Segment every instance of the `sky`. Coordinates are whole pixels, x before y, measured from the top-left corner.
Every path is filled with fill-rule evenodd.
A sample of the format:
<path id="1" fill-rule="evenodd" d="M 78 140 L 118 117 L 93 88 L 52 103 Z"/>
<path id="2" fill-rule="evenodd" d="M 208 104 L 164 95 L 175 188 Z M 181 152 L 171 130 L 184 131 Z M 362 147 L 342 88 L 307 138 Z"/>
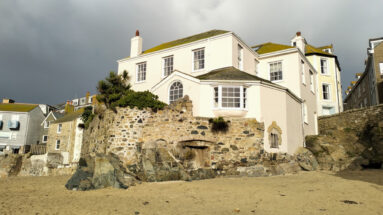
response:
<path id="1" fill-rule="evenodd" d="M 49 104 L 53 105 L 75 98 L 85 96 L 86 92 L 96 93 L 96 86 L 98 81 L 105 78 L 109 71 L 117 71 L 117 60 L 130 55 L 130 40 L 138 28 L 143 39 L 143 49 L 145 50 L 161 43 L 185 37 L 214 29 L 219 29 L 233 31 L 250 46 L 266 42 L 288 44 L 297 31 L 301 31 L 307 42 L 315 46 L 333 44 L 340 63 L 343 89 L 346 89 L 350 82 L 355 79 L 355 73 L 364 72 L 364 62 L 369 38 L 383 37 L 383 0 L 377 0 L 265 0 L 195 0 L 191 1 L 181 0 L 103 0 L 0 0 L 0 98 L 11 98 L 19 102 Z"/>

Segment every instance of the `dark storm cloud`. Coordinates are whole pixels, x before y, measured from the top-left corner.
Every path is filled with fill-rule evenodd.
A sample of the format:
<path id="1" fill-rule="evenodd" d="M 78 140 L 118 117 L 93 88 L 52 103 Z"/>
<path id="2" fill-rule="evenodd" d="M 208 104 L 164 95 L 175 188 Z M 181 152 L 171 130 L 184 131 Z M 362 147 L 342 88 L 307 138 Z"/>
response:
<path id="1" fill-rule="evenodd" d="M 0 97 L 10 97 L 22 102 L 30 102 L 55 104 L 77 96 L 83 96 L 88 90 L 94 93 L 97 81 L 104 78 L 109 70 L 117 70 L 117 60 L 129 55 L 130 39 L 138 28 L 144 39 L 144 50 L 160 43 L 212 29 L 221 29 L 232 30 L 250 45 L 271 41 L 287 44 L 298 29 L 310 44 L 319 46 L 333 43 L 341 64 L 343 88 L 346 88 L 356 72 L 363 71 L 368 38 L 383 36 L 382 19 L 383 1 L 377 0 L 364 1 L 344 0 L 323 0 L 319 1 L 303 0 L 233 1 L 225 0 L 201 0 L 193 1 L 171 0 L 162 1 L 94 0 L 0 0 Z"/>

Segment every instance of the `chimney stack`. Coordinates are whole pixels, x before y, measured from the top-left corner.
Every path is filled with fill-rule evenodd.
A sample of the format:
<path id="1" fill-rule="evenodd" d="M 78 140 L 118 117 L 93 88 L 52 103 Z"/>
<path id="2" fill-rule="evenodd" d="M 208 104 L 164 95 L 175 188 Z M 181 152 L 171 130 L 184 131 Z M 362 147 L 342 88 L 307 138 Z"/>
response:
<path id="1" fill-rule="evenodd" d="M 291 41 L 291 46 L 297 47 L 302 53 L 305 53 L 305 48 L 306 42 L 305 37 L 304 39 L 301 35 L 301 33 L 302 32 L 298 31 L 295 36 Z"/>
<path id="2" fill-rule="evenodd" d="M 130 58 L 135 57 L 141 54 L 142 52 L 142 44 L 143 40 L 142 37 L 139 36 L 139 30 L 136 30 L 135 38 L 134 36 L 131 40 L 131 45 Z"/>
<path id="3" fill-rule="evenodd" d="M 2 101 L 2 103 L 6 104 L 15 103 L 15 101 L 11 99 L 5 98 L 3 98 Z"/>

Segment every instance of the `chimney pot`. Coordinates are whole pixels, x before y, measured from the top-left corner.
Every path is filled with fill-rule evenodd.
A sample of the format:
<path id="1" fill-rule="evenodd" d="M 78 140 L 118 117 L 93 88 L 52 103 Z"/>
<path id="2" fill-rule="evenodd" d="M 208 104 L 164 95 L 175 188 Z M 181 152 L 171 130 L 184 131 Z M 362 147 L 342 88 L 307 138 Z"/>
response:
<path id="1" fill-rule="evenodd" d="M 296 31 L 296 36 L 301 36 L 301 32 L 299 30 L 297 33 Z"/>
<path id="2" fill-rule="evenodd" d="M 135 36 L 139 36 L 139 30 L 136 30 Z"/>

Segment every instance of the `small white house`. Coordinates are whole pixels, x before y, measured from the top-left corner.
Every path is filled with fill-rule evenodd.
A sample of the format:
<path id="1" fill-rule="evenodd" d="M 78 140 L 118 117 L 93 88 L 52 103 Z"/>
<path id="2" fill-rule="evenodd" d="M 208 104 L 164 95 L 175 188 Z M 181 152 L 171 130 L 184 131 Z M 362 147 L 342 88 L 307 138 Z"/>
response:
<path id="1" fill-rule="evenodd" d="M 316 99 L 315 94 L 316 84 L 316 71 L 309 66 L 305 69 L 307 85 L 303 86 L 296 82 L 301 80 L 302 73 L 298 64 L 293 62 L 299 62 L 299 50 L 295 55 L 282 59 L 275 56 L 260 58 L 259 54 L 246 44 L 233 32 L 218 30 L 214 30 L 162 44 L 142 52 L 142 39 L 137 31 L 131 42 L 131 56 L 118 61 L 118 73 L 128 72 L 131 78 L 130 83 L 135 91 L 143 91 L 148 90 L 159 96 L 159 99 L 167 103 L 171 103 L 187 94 L 193 103 L 193 115 L 203 117 L 235 117 L 254 118 L 265 124 L 264 145 L 266 152 L 284 152 L 293 154 L 299 146 L 304 146 L 304 135 L 317 134 L 316 117 Z M 310 78 L 314 79 L 310 85 Z M 308 72 L 312 69 L 312 74 Z"/>

